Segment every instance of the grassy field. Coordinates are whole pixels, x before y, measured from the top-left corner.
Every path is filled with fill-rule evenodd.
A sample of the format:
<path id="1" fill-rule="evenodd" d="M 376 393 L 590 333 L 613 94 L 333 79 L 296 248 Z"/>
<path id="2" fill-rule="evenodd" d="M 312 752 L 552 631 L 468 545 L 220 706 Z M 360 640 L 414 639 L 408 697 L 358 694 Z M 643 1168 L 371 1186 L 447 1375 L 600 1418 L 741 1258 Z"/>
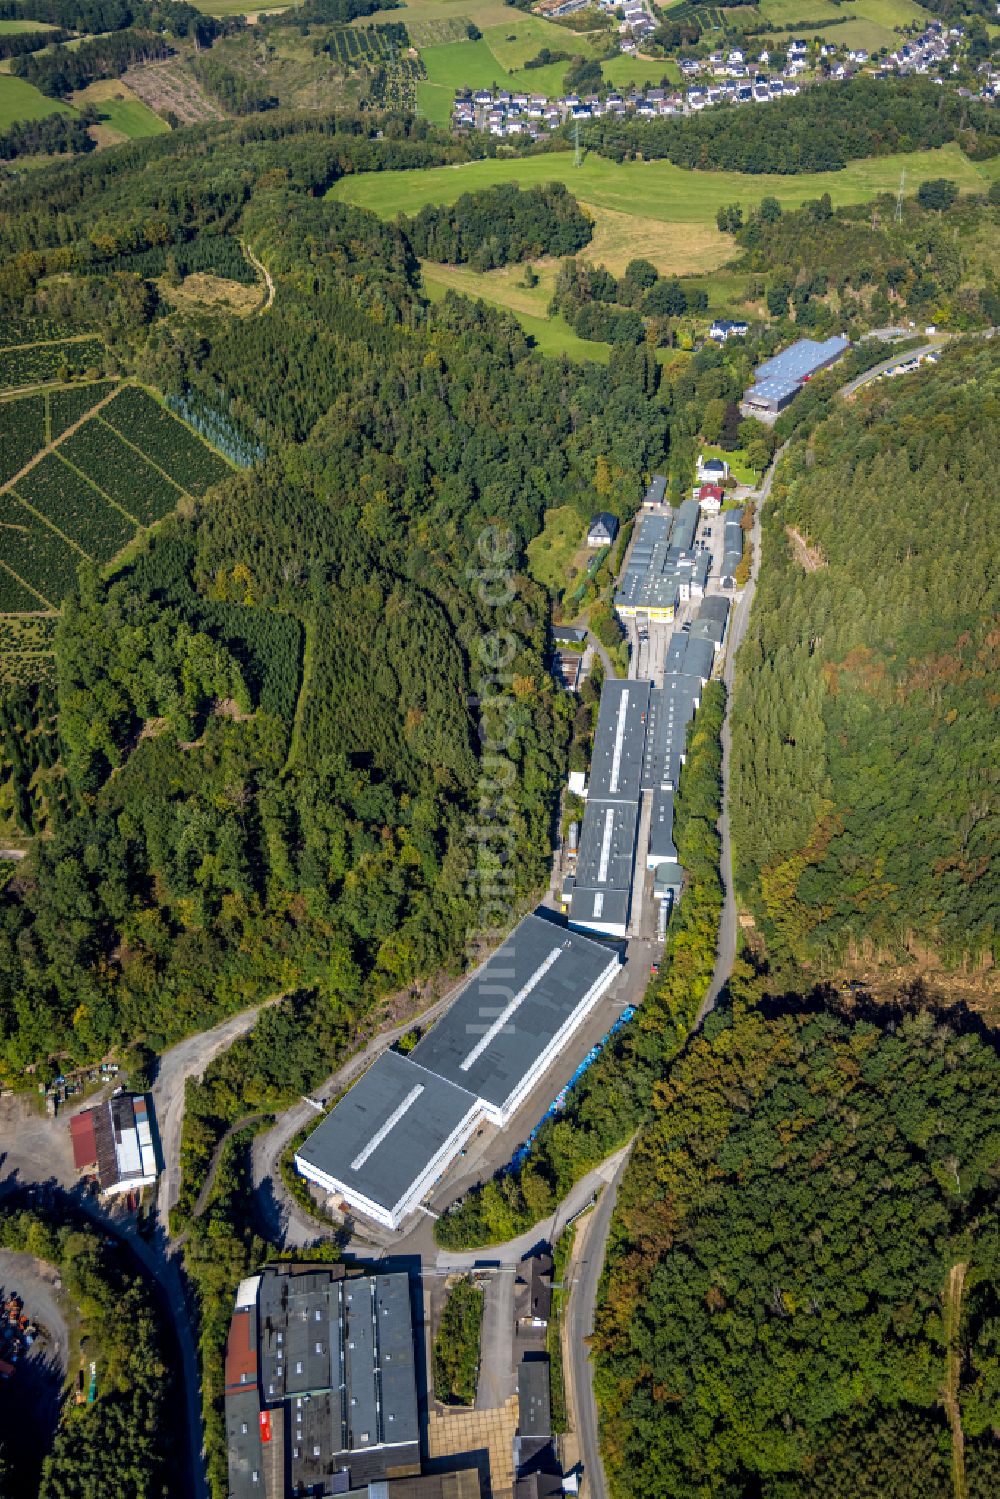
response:
<path id="1" fill-rule="evenodd" d="M 15 34 L 27 32 L 43 32 L 57 29 L 53 24 L 27 19 L 0 19 L 0 34 Z"/>
<path id="2" fill-rule="evenodd" d="M 195 7 L 207 16 L 222 17 L 244 14 L 253 17 L 266 13 L 278 13 L 290 7 L 283 5 L 257 7 L 252 4 L 252 0 L 199 0 Z"/>
<path id="3" fill-rule="evenodd" d="M 94 105 L 101 117 L 101 123 L 98 127 L 102 144 L 114 144 L 127 139 L 141 139 L 167 132 L 170 126 L 150 109 L 120 80 L 99 80 L 73 95 L 73 103 L 78 107 L 87 104 Z"/>
<path id="4" fill-rule="evenodd" d="M 569 567 L 585 538 L 585 525 L 575 507 L 567 505 L 546 511 L 543 529 L 527 546 L 528 570 L 531 577 L 542 586 L 552 590 L 564 588 L 567 583 Z"/>
<path id="5" fill-rule="evenodd" d="M 606 80 L 616 88 L 623 89 L 632 84 L 639 86 L 652 85 L 657 87 L 665 76 L 671 85 L 679 85 L 681 78 L 680 70 L 674 61 L 661 59 L 641 59 L 623 54 L 614 59 L 602 62 L 602 72 Z"/>
<path id="6" fill-rule="evenodd" d="M 732 477 L 740 484 L 752 484 L 756 482 L 756 477 L 753 470 L 747 466 L 744 450 L 724 451 L 720 446 L 702 443 L 699 447 L 699 453 L 706 458 L 720 458 L 728 463 Z"/>
<path id="7" fill-rule="evenodd" d="M 819 35 L 833 43 L 847 47 L 864 47 L 870 52 L 893 47 L 899 38 L 895 28 L 913 25 L 924 25 L 932 19 L 931 13 L 909 0 L 853 0 L 849 7 L 833 4 L 831 0 L 813 0 L 803 7 L 802 0 L 760 0 L 759 9 L 768 22 L 778 27 L 787 27 L 789 36 L 796 31 L 796 21 L 805 18 L 817 24 L 805 28 L 809 36 Z M 768 46 L 778 43 L 783 46 L 788 37 L 767 37 Z M 823 23 L 844 20 L 846 15 L 846 23 L 824 27 Z"/>
<path id="8" fill-rule="evenodd" d="M 21 79 L 8 74 L 0 74 L 0 130 L 9 128 L 14 122 L 40 119 L 57 112 L 72 112 L 67 104 L 47 97 L 32 85 Z"/>
<path id="9" fill-rule="evenodd" d="M 416 211 L 426 203 L 453 203 L 461 194 L 510 180 L 528 186 L 560 179 L 594 215 L 597 227 L 596 244 L 588 250 L 589 259 L 620 263 L 633 254 L 647 254 L 664 268 L 711 272 L 729 258 L 731 243 L 717 233 L 714 221 L 718 207 L 733 202 L 752 207 L 770 193 L 789 209 L 828 190 L 835 205 L 868 200 L 881 192 L 896 190 L 903 166 L 914 192 L 922 179 L 941 176 L 954 180 L 963 191 L 983 191 L 1000 172 L 1000 158 L 986 163 L 971 163 L 954 144 L 936 150 L 895 155 L 854 162 L 841 172 L 784 176 L 689 171 L 664 162 L 617 164 L 590 153 L 578 169 L 570 152 L 527 158 L 501 158 L 427 170 L 360 174 L 341 178 L 330 195 L 369 208 L 385 218 Z M 671 262 L 690 237 L 691 248 L 683 267 Z"/>
<path id="10" fill-rule="evenodd" d="M 530 290 L 517 285 L 523 276 L 523 267 L 509 267 L 497 272 L 479 273 L 466 268 L 423 262 L 424 290 L 431 301 L 441 300 L 449 289 L 467 295 L 474 296 L 513 313 L 541 353 L 552 356 L 564 356 L 576 361 L 589 360 L 606 363 L 610 355 L 610 344 L 580 338 L 560 315 L 549 317 L 546 308 L 551 296 L 555 273 L 553 263 L 538 263 L 539 287 Z"/>

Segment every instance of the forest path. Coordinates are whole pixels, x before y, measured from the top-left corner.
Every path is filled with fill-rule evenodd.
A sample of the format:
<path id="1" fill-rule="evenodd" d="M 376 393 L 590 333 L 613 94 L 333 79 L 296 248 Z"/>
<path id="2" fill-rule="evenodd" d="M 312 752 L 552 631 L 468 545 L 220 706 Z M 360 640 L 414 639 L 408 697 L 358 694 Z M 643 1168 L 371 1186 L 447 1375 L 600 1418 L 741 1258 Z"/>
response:
<path id="1" fill-rule="evenodd" d="M 945 1383 L 941 1392 L 942 1402 L 950 1423 L 952 1442 L 952 1470 L 954 1499 L 966 1499 L 967 1491 L 964 1458 L 964 1438 L 958 1394 L 961 1360 L 960 1338 L 961 1310 L 964 1282 L 968 1267 L 966 1263 L 958 1262 L 951 1267 L 943 1296 L 945 1333 L 947 1342 Z"/>
<path id="2" fill-rule="evenodd" d="M 266 286 L 266 296 L 258 310 L 259 314 L 265 312 L 271 308 L 275 299 L 276 290 L 274 281 L 268 269 L 247 243 L 240 241 L 241 245 L 249 261 L 262 277 Z"/>

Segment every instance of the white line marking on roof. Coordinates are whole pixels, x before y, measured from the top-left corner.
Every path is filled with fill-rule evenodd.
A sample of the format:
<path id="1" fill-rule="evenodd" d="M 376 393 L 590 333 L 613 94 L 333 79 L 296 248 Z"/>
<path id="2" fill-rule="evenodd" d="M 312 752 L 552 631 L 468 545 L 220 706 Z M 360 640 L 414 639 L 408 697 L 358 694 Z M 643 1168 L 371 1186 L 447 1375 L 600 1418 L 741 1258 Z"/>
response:
<path id="1" fill-rule="evenodd" d="M 386 1138 L 424 1090 L 424 1085 L 419 1084 L 412 1088 L 359 1155 L 351 1162 L 351 1170 L 356 1171 L 360 1169 L 379 1146 Z"/>

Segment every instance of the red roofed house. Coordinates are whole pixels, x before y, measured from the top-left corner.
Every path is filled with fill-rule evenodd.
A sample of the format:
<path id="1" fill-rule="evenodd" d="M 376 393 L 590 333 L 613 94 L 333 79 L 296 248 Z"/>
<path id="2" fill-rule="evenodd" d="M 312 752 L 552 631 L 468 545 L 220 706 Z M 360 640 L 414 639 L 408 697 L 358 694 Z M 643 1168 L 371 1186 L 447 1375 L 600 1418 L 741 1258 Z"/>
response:
<path id="1" fill-rule="evenodd" d="M 723 501 L 723 494 L 721 488 L 715 484 L 702 484 L 697 493 L 698 504 L 705 515 L 714 515 L 720 513 Z"/>

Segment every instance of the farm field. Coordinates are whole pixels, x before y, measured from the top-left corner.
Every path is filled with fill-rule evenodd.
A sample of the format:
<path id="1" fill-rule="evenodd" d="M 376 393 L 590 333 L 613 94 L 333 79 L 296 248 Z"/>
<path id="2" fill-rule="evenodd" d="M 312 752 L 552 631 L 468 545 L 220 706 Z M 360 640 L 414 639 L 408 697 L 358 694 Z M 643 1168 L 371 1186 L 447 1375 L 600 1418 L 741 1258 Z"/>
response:
<path id="1" fill-rule="evenodd" d="M 932 19 L 931 13 L 912 0 L 849 0 L 847 7 L 836 4 L 831 0 L 812 0 L 805 11 L 802 0 L 758 0 L 757 7 L 765 19 L 774 26 L 794 28 L 795 24 L 803 18 L 818 22 L 833 20 L 845 15 L 879 24 L 887 28 L 915 24 L 924 25 Z M 811 36 L 815 28 L 809 28 Z"/>
<path id="2" fill-rule="evenodd" d="M 150 525 L 175 509 L 182 490 L 149 463 L 99 417 L 86 423 L 59 448 L 62 456 L 102 489 L 111 499 L 126 509 L 141 524 Z"/>
<path id="3" fill-rule="evenodd" d="M 112 382 L 95 382 L 88 386 L 68 387 L 5 400 L 0 409 L 0 615 L 56 609 L 75 578 L 78 565 L 87 558 L 107 565 L 130 545 L 143 528 L 171 513 L 184 494 L 202 494 L 211 483 L 231 472 L 229 465 L 196 434 L 139 387 L 122 386 L 109 402 Z M 113 413 L 118 432 L 103 419 Z M 161 469 L 170 468 L 177 482 L 170 480 Z"/>
<path id="4" fill-rule="evenodd" d="M 25 685 L 50 675 L 54 666 L 52 651 L 57 616 L 53 614 L 30 613 L 27 618 L 0 617 L 0 682 Z M 4 839 L 9 841 L 16 828 L 11 815 L 13 811 L 10 782 L 7 791 L 7 824 L 4 830 Z M 24 609 L 32 611 L 39 609 L 39 600 L 27 590 L 23 590 Z M 3 793 L 0 791 L 0 826 L 4 823 Z M 16 597 L 17 585 L 10 579 L 10 595 Z M 0 588 L 5 585 L 0 578 Z"/>
<path id="5" fill-rule="evenodd" d="M 416 45 L 422 45 L 420 28 L 430 23 L 449 23 L 453 29 L 456 22 L 460 23 L 464 32 L 465 24 L 470 21 L 485 32 L 488 27 L 501 25 L 512 20 L 520 20 L 523 14 L 506 5 L 503 0 L 408 0 L 403 8 L 381 10 L 357 20 L 352 24 L 362 25 L 392 21 L 403 21 L 412 37 L 411 26 L 417 26 L 418 36 L 413 38 Z M 206 5 L 199 5 L 199 9 L 206 9 Z"/>
<path id="6" fill-rule="evenodd" d="M 156 401 L 138 387 L 126 386 L 102 409 L 101 419 L 134 446 L 178 485 L 192 494 L 201 495 L 212 484 L 227 476 L 231 471 L 226 462 Z"/>
<path id="7" fill-rule="evenodd" d="M 101 368 L 104 360 L 104 347 L 99 338 L 87 335 L 82 337 L 0 348 L 0 389 L 13 390 L 63 378 L 66 374 L 81 373 L 92 367 Z"/>
<path id="8" fill-rule="evenodd" d="M 23 468 L 46 442 L 46 412 L 44 395 L 38 394 L 16 403 L 16 419 L 14 419 L 14 402 L 0 405 L 0 483 L 5 483 Z"/>
<path id="9" fill-rule="evenodd" d="M 112 505 L 85 479 L 53 452 L 45 456 L 23 477 L 17 480 L 14 492 L 19 499 L 88 556 L 99 562 L 107 562 L 120 551 L 131 538 L 136 528 L 132 519 Z"/>
<path id="10" fill-rule="evenodd" d="M 247 0 L 199 0 L 196 8 L 206 15 L 217 17 L 225 17 L 235 15 L 246 15 L 254 17 L 266 13 L 279 13 L 289 7 L 280 5 L 256 8 Z"/>
<path id="11" fill-rule="evenodd" d="M 78 107 L 89 103 L 99 111 L 100 123 L 95 129 L 100 144 L 116 144 L 122 140 L 143 139 L 169 131 L 169 125 L 136 96 L 129 87 L 120 80 L 99 80 L 73 95 L 72 103 Z"/>
<path id="12" fill-rule="evenodd" d="M 65 103 L 48 97 L 28 82 L 10 74 L 0 73 L 0 130 L 6 130 L 17 121 L 37 120 L 57 112 L 68 113 L 74 112 Z"/>
<path id="13" fill-rule="evenodd" d="M 648 254 L 661 234 L 672 250 L 683 246 L 686 226 L 697 226 L 705 238 L 691 253 L 685 268 L 690 272 L 715 270 L 730 255 L 730 247 L 714 226 L 718 207 L 734 201 L 752 207 L 769 193 L 789 208 L 828 191 L 835 205 L 868 200 L 881 192 L 895 191 L 903 167 L 914 191 L 922 179 L 942 176 L 954 180 L 963 191 L 983 191 L 1000 173 L 1000 159 L 982 163 L 970 162 L 955 144 L 938 149 L 861 160 L 838 172 L 788 176 L 689 171 L 663 161 L 616 164 L 591 152 L 577 169 L 569 152 L 525 158 L 500 158 L 447 167 L 351 175 L 338 181 L 329 195 L 371 209 L 384 218 L 415 213 L 426 203 L 452 203 L 463 193 L 510 181 L 529 186 L 554 180 L 562 181 L 595 216 L 598 248 L 589 247 L 588 258 L 599 260 L 601 242 L 616 245 L 619 261 L 625 252 Z M 641 236 L 644 249 L 631 248 Z"/>
<path id="14" fill-rule="evenodd" d="M 43 396 L 28 399 L 44 399 L 46 410 L 46 429 L 45 440 L 50 441 L 62 435 L 115 387 L 113 380 L 61 387 L 45 391 Z"/>

